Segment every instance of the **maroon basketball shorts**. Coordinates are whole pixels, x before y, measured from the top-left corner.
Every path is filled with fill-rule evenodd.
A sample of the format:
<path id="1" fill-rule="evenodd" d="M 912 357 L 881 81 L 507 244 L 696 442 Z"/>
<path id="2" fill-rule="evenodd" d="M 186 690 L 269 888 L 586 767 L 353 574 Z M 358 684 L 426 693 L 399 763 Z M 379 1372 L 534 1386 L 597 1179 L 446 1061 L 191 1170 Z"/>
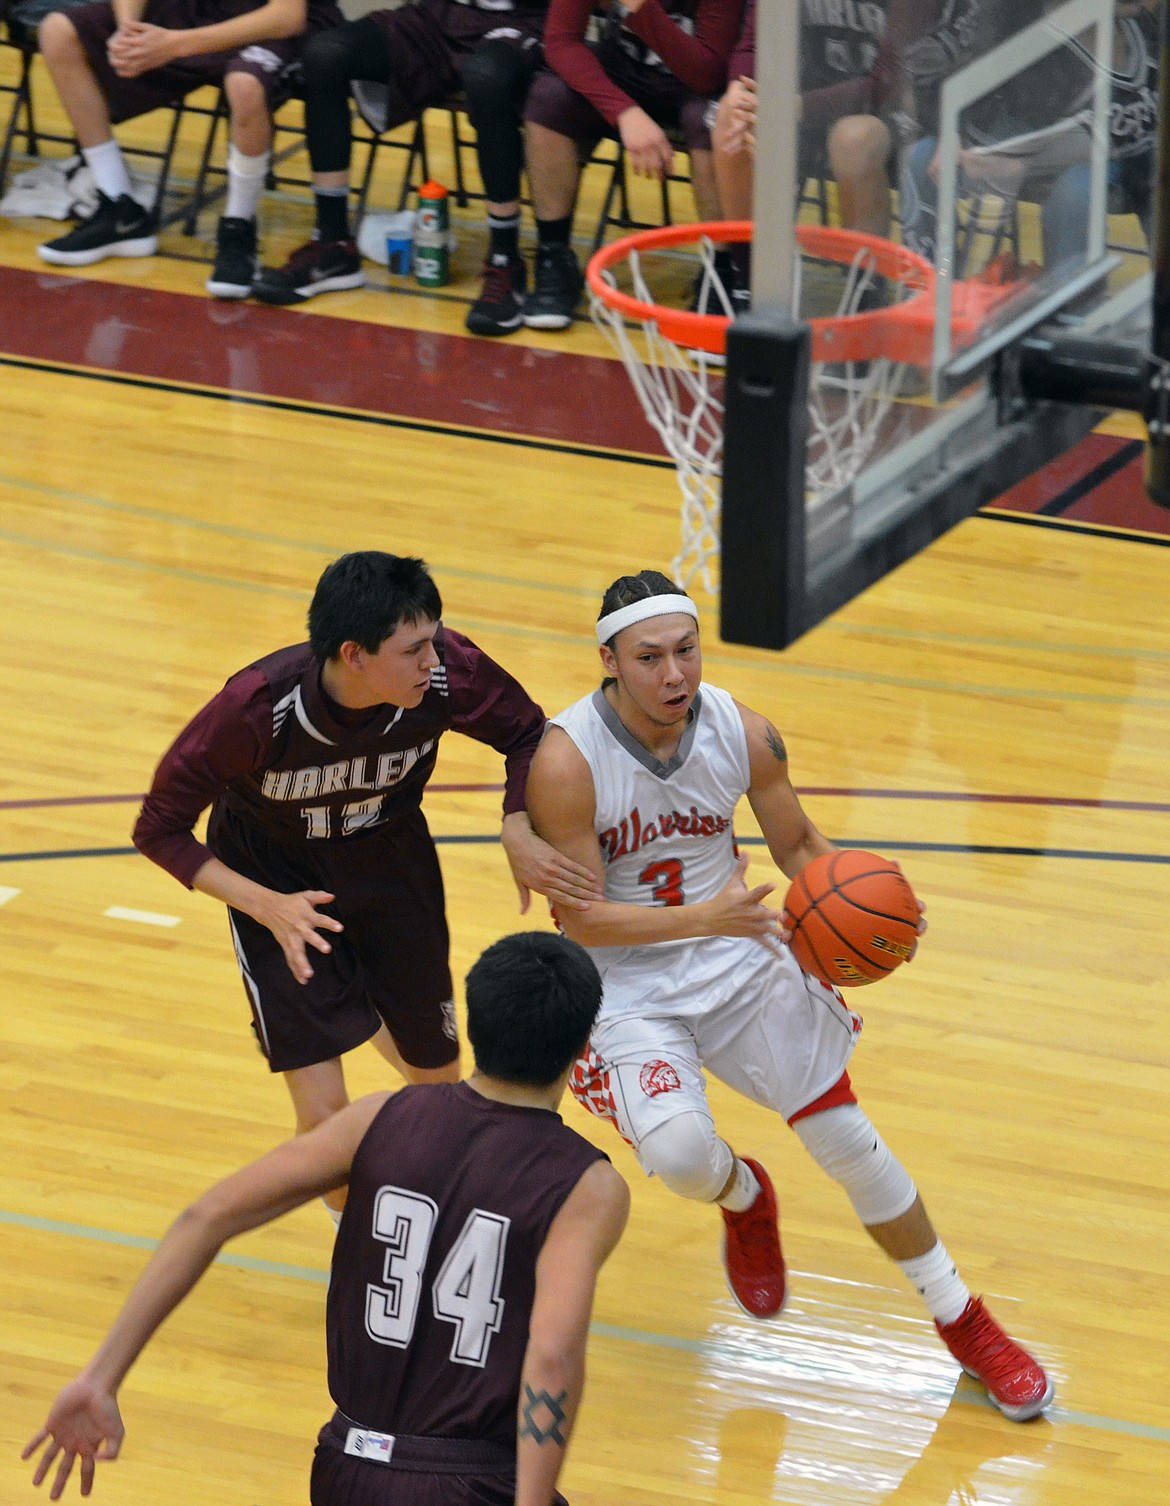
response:
<path id="1" fill-rule="evenodd" d="M 421 1438 L 373 1433 L 352 1424 L 338 1412 L 319 1433 L 312 1469 L 310 1493 L 311 1506 L 514 1506 L 516 1484 L 514 1450 L 498 1443 L 467 1438 Z M 553 1498 L 554 1506 L 569 1506 L 559 1491 Z"/>
<path id="2" fill-rule="evenodd" d="M 216 813 L 208 834 L 209 847 L 227 866 L 280 893 L 317 889 L 335 894 L 335 902 L 318 908 L 343 922 L 344 932 L 321 931 L 333 949 L 328 954 L 306 949 L 314 975 L 305 985 L 296 981 L 272 932 L 234 908 L 229 917 L 237 959 L 251 1007 L 256 1038 L 274 1073 L 334 1059 L 372 1037 L 384 1021 L 406 1063 L 421 1068 L 440 1068 L 458 1057 L 443 884 L 435 847 L 420 809 L 366 832 L 338 842 L 307 842 L 288 849 L 233 816 Z"/>
<path id="3" fill-rule="evenodd" d="M 232 52 L 209 54 L 179 60 L 134 78 L 121 78 L 113 69 L 107 57 L 107 44 L 119 25 L 107 0 L 96 0 L 63 13 L 75 29 L 104 96 L 112 122 L 118 123 L 174 103 L 200 87 L 219 84 L 229 72 L 251 73 L 262 83 L 271 111 L 287 98 L 286 73 L 299 56 L 303 37 L 268 39 Z M 225 4 L 223 16 L 214 15 L 214 6 L 194 0 L 149 0 L 143 18 L 148 23 L 173 30 L 191 29 L 241 14 L 239 4 Z"/>
<path id="4" fill-rule="evenodd" d="M 637 63 L 619 47 L 600 45 L 591 48 L 611 80 L 662 128 L 682 130 L 688 152 L 711 150 L 710 130 L 705 118 L 710 100 L 695 94 L 666 70 Z M 618 133 L 585 97 L 572 90 L 559 75 L 546 68 L 536 76 L 529 93 L 524 117 L 574 141 L 588 154 L 603 137 L 617 137 Z"/>
<path id="5" fill-rule="evenodd" d="M 423 110 L 441 103 L 460 86 L 460 65 L 467 55 L 486 42 L 498 40 L 524 51 L 540 47 L 546 13 L 545 6 L 510 10 L 483 10 L 451 0 L 419 0 L 390 10 L 374 10 L 368 16 L 386 35 L 393 72 L 387 83 L 389 94 L 386 130 L 413 119 Z"/>

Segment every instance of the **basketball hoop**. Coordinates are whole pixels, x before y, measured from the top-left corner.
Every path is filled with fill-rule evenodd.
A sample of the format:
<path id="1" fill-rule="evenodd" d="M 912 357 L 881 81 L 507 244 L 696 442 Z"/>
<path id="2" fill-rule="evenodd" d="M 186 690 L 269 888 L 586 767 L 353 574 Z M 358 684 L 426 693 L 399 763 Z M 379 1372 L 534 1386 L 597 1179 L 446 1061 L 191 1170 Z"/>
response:
<path id="1" fill-rule="evenodd" d="M 723 437 L 723 364 L 727 330 L 734 314 L 733 294 L 716 267 L 715 252 L 728 244 L 751 242 L 753 227 L 749 221 L 668 226 L 623 237 L 597 251 L 587 267 L 592 316 L 622 357 L 645 414 L 674 461 L 682 496 L 682 545 L 670 568 L 683 586 L 699 575 L 708 590 L 715 590 L 713 568 L 718 559 Z M 813 503 L 852 481 L 874 448 L 885 418 L 901 388 L 906 365 L 929 367 L 932 353 L 936 275 L 929 260 L 879 237 L 837 228 L 800 225 L 796 233 L 804 265 L 833 264 L 839 283 L 833 315 L 811 319 L 811 360 L 806 498 Z M 720 313 L 699 313 L 654 300 L 643 263 L 647 253 L 678 251 L 682 247 L 700 256 L 696 302 Z M 961 341 L 1012 288 L 956 283 L 953 335 Z M 619 287 L 618 271 L 624 267 L 631 291 Z"/>

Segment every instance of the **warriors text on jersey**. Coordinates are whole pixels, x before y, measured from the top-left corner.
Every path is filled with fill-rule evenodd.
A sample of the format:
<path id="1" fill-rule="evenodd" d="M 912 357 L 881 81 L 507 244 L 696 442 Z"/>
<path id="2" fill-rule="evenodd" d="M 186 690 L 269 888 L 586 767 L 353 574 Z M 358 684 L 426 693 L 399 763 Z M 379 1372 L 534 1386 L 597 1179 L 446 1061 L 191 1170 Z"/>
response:
<path id="1" fill-rule="evenodd" d="M 405 1087 L 378 1112 L 353 1161 L 345 1213 L 336 1242 L 327 1305 L 329 1387 L 340 1413 L 353 1424 L 389 1434 L 487 1440 L 515 1449 L 520 1380 L 534 1295 L 536 1261 L 552 1221 L 585 1171 L 604 1155 L 548 1110 L 500 1104 L 463 1083 Z"/>
<path id="2" fill-rule="evenodd" d="M 675 756 L 662 764 L 631 735 L 599 689 L 552 720 L 569 735 L 591 768 L 596 801 L 595 825 L 604 862 L 606 897 L 616 902 L 673 905 L 701 902 L 716 896 L 732 875 L 736 861 L 733 830 L 734 811 L 750 785 L 749 757 L 742 716 L 728 692 L 703 683 Z M 737 951 L 742 944 L 739 938 L 712 937 L 655 943 L 649 946 L 590 948 L 600 969 L 630 965 L 642 958 L 655 969 L 680 965 L 691 979 L 718 971 L 731 942 Z"/>

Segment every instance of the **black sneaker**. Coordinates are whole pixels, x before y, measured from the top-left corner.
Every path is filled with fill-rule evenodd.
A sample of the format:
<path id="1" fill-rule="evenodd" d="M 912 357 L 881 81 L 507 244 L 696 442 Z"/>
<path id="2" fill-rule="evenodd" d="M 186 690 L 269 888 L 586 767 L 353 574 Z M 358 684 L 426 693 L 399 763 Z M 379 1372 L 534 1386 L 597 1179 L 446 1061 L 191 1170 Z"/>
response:
<path id="1" fill-rule="evenodd" d="M 575 254 L 569 244 L 556 243 L 538 248 L 535 267 L 534 290 L 527 297 L 523 321 L 528 327 L 553 330 L 564 329 L 570 325 L 584 288 L 584 279 Z"/>
<path id="2" fill-rule="evenodd" d="M 206 291 L 215 297 L 226 299 L 241 299 L 249 297 L 258 271 L 256 222 L 252 219 L 223 216 L 218 222 L 216 255 L 212 273 L 206 283 Z"/>
<path id="3" fill-rule="evenodd" d="M 523 258 L 502 256 L 499 260 L 491 256 L 484 264 L 479 298 L 473 303 L 466 317 L 466 328 L 472 333 L 488 336 L 504 335 L 521 327 L 525 322 L 524 299 L 527 283 L 527 269 Z"/>
<path id="4" fill-rule="evenodd" d="M 90 217 L 79 222 L 70 232 L 38 246 L 38 255 L 49 264 L 69 266 L 87 266 L 110 257 L 145 257 L 154 255 L 158 247 L 155 216 L 127 194 L 114 201 L 99 191 L 97 208 Z"/>
<path id="5" fill-rule="evenodd" d="M 294 252 L 282 268 L 262 268 L 252 286 L 253 295 L 262 302 L 280 305 L 302 302 L 321 293 L 359 288 L 365 284 L 359 253 L 353 239 L 325 241 L 315 237 Z"/>

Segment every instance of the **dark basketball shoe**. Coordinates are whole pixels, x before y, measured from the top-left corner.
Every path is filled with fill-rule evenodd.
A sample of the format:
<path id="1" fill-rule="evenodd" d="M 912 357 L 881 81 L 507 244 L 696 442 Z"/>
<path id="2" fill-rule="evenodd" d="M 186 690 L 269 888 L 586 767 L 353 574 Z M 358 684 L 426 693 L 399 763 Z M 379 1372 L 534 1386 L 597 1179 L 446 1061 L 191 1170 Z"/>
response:
<path id="1" fill-rule="evenodd" d="M 558 331 L 570 325 L 583 291 L 584 279 L 575 254 L 570 245 L 555 243 L 538 249 L 535 266 L 534 289 L 527 297 L 524 313 L 524 322 L 528 327 Z"/>
<path id="2" fill-rule="evenodd" d="M 206 291 L 215 297 L 226 299 L 241 299 L 249 297 L 258 271 L 256 222 L 251 219 L 223 216 L 218 222 L 216 257 L 211 275 L 206 284 Z"/>
<path id="3" fill-rule="evenodd" d="M 279 305 L 298 303 L 326 292 L 354 289 L 364 286 L 366 280 L 354 239 L 327 241 L 314 238 L 293 252 L 283 268 L 262 268 L 252 286 L 253 295 L 262 302 Z"/>
<path id="4" fill-rule="evenodd" d="M 484 263 L 480 296 L 472 305 L 466 318 L 466 328 L 477 335 L 496 336 L 507 334 L 524 325 L 524 299 L 527 283 L 527 269 L 522 257 L 498 259 L 490 258 Z"/>
<path id="5" fill-rule="evenodd" d="M 97 208 L 89 218 L 80 221 L 70 232 L 38 246 L 39 256 L 49 264 L 68 266 L 87 266 L 110 257 L 145 257 L 154 255 L 158 247 L 155 216 L 127 194 L 114 200 L 99 192 Z"/>
<path id="6" fill-rule="evenodd" d="M 968 1374 L 984 1384 L 993 1403 L 1011 1420 L 1025 1421 L 1039 1414 L 1051 1403 L 1055 1389 L 1042 1367 L 1011 1339 L 984 1307 L 982 1298 L 971 1298 L 959 1318 L 946 1325 L 935 1323 L 946 1346 Z"/>
<path id="7" fill-rule="evenodd" d="M 751 1207 L 739 1213 L 720 1208 L 724 1223 L 723 1261 L 731 1293 L 743 1311 L 754 1318 L 768 1318 L 778 1315 L 786 1300 L 786 1271 L 779 1235 L 777 1201 L 770 1177 L 760 1163 L 750 1158 L 743 1158 L 760 1183 L 760 1191 Z"/>

